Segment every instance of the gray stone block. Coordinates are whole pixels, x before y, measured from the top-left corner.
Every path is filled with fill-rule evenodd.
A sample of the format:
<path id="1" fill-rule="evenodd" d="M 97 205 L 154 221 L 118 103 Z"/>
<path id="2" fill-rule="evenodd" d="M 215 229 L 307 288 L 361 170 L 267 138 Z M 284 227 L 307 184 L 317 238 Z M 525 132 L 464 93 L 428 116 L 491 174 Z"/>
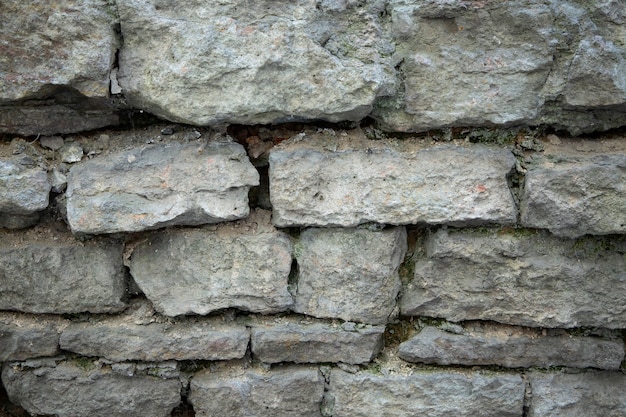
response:
<path id="1" fill-rule="evenodd" d="M 126 281 L 123 264 L 122 244 L 111 240 L 96 239 L 81 243 L 68 233 L 52 233 L 50 229 L 38 228 L 23 234 L 5 233 L 0 243 L 0 309 L 39 313 L 72 313 L 85 312 L 100 313 L 120 311 L 125 307 Z"/>
<path id="2" fill-rule="evenodd" d="M 338 417 L 387 416 L 408 417 L 422 415 L 431 417 L 448 416 L 484 416 L 521 417 L 523 413 L 523 404 L 525 385 L 519 375 L 505 374 L 496 374 L 484 375 L 476 372 L 432 371 L 418 371 L 409 375 L 394 375 L 386 376 L 364 372 L 353 374 L 333 369 L 330 376 L 329 396 L 334 400 L 334 407 L 331 416 Z"/>
<path id="3" fill-rule="evenodd" d="M 324 390 L 324 378 L 317 368 L 291 366 L 267 371 L 252 369 L 229 369 L 219 372 L 199 372 L 191 380 L 189 397 L 197 417 L 221 417 L 244 416 L 267 417 L 321 417 L 320 408 Z"/>
<path id="4" fill-rule="evenodd" d="M 586 372 L 575 374 L 545 373 L 532 373 L 529 377 L 530 386 L 532 393 L 528 417 L 593 417 L 626 416 L 626 401 L 624 401 L 624 392 L 626 392 L 626 375 L 620 372 Z"/>
<path id="5" fill-rule="evenodd" d="M 547 233 L 528 230 L 442 230 L 427 239 L 427 257 L 416 262 L 414 278 L 406 287 L 400 302 L 401 314 L 446 318 L 451 321 L 480 320 L 491 320 L 507 324 L 550 328 L 597 327 L 618 329 L 626 327 L 626 313 L 624 309 L 626 270 L 626 260 L 623 255 L 626 245 L 626 238 L 583 237 L 577 241 L 557 238 Z"/>
<path id="6" fill-rule="evenodd" d="M 454 364 L 461 365 L 495 365 L 514 368 L 523 367 L 541 367 L 562 366 L 583 368 L 618 369 L 624 357 L 624 343 L 619 334 L 610 339 L 606 338 L 573 336 L 561 331 L 545 332 L 526 328 L 478 323 L 465 325 L 463 334 L 452 333 L 430 326 L 422 329 L 419 334 L 399 345 L 399 357 L 410 362 L 446 365 Z"/>
<path id="7" fill-rule="evenodd" d="M 567 237 L 576 237 L 588 234 L 600 235 L 620 233 L 626 234 L 626 144 L 623 139 L 602 141 L 598 143 L 575 140 L 562 142 L 559 146 L 547 146 L 544 157 L 535 158 L 535 163 L 529 166 L 521 201 L 521 222 L 525 227 L 546 228 L 556 235 Z"/>
<path id="8" fill-rule="evenodd" d="M 296 256 L 298 264 L 298 280 L 294 311 L 317 317 L 340 318 L 344 320 L 375 324 L 383 324 L 396 313 L 396 299 L 400 286 L 398 271 L 407 249 L 407 240 L 405 227 L 396 227 L 382 230 L 354 229 L 314 228 L 303 231 L 296 246 Z"/>
<path id="9" fill-rule="evenodd" d="M 265 363 L 293 362 L 298 363 L 318 363 L 339 362 L 351 364 L 361 364 L 370 362 L 380 351 L 384 347 L 383 334 L 385 330 L 384 326 L 357 325 L 349 322 L 341 324 L 317 320 L 292 318 L 259 320 L 250 324 L 252 328 L 251 333 L 251 350 L 255 358 Z"/>
<path id="10" fill-rule="evenodd" d="M 246 220 L 234 223 L 228 223 L 197 229 L 168 230 L 149 236 L 135 247 L 130 262 L 131 273 L 137 284 L 159 312 L 171 316 L 194 313 L 205 314 L 224 308 L 234 308 L 267 314 L 287 310 L 294 302 L 288 290 L 288 279 L 291 268 L 291 242 L 287 235 L 274 229 L 270 222 L 270 212 L 257 211 L 252 213 Z"/>
<path id="11" fill-rule="evenodd" d="M 512 224 L 516 223 L 516 208 L 505 178 L 515 165 L 515 160 L 510 150 L 480 146 L 441 146 L 422 148 L 397 141 L 363 141 L 354 146 L 346 145 L 346 138 L 320 137 L 312 136 L 310 140 L 289 142 L 273 149 L 270 155 L 270 196 L 274 212 L 273 222 L 279 227 L 294 226 L 337 226 L 348 227 L 370 222 L 389 224 L 406 224 L 421 223 L 466 225 L 491 223 Z"/>
<path id="12" fill-rule="evenodd" d="M 59 347 L 59 337 L 61 332 L 69 323 L 57 316 L 35 316 L 24 314 L 5 312 L 0 313 L 0 362 L 23 360 L 47 356 L 55 356 L 60 352 Z"/>
<path id="13" fill-rule="evenodd" d="M 201 319 L 185 319 L 160 322 L 154 317 L 131 314 L 115 317 L 108 317 L 86 323 L 73 323 L 61 333 L 60 347 L 64 350 L 92 357 L 102 357 L 115 362 L 134 360 L 157 362 L 167 360 L 227 360 L 241 358 L 245 355 L 251 334 L 245 326 L 232 323 L 225 323 L 221 318 Z"/>
<path id="14" fill-rule="evenodd" d="M 92 417 L 167 417 L 180 402 L 181 382 L 177 379 L 165 379 L 149 376 L 126 376 L 93 366 L 89 360 L 66 361 L 53 365 L 29 368 L 27 363 L 5 363 L 2 372 L 2 381 L 10 400 L 34 415 L 52 415 L 60 417 L 87 416 Z"/>
<path id="15" fill-rule="evenodd" d="M 197 225 L 245 218 L 249 213 L 248 198 L 249 187 L 259 184 L 259 175 L 250 162 L 242 146 L 232 142 L 217 142 L 197 143 L 170 143 L 133 149 L 86 161 L 73 166 L 67 178 L 67 217 L 71 230 L 77 234 L 93 234 L 137 231 L 175 225 Z"/>
<path id="16" fill-rule="evenodd" d="M 48 205 L 51 186 L 48 181 L 48 177 L 46 171 L 35 165 L 33 161 L 26 157 L 21 159 L 16 158 L 10 159 L 0 159 L 0 215 L 13 215 L 28 216 L 35 212 L 45 209 Z M 10 224 L 7 220 L 4 223 Z"/>

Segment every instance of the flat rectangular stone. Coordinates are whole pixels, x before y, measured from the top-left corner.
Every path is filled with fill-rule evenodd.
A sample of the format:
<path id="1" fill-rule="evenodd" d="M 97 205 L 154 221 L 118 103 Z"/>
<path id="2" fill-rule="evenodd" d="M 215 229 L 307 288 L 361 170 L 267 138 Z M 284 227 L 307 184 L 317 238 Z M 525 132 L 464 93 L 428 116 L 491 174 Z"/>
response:
<path id="1" fill-rule="evenodd" d="M 623 395 L 626 391 L 626 376 L 621 372 L 586 372 L 574 374 L 548 373 L 530 373 L 529 379 L 532 396 L 528 413 L 528 417 L 593 417 L 626 416 L 626 402 Z"/>
<path id="2" fill-rule="evenodd" d="M 57 316 L 36 316 L 25 314 L 6 312 L 0 312 L 0 362 L 22 360 L 47 356 L 55 356 L 60 352 L 59 347 L 59 337 L 63 328 L 67 326 L 69 322 Z"/>
<path id="3" fill-rule="evenodd" d="M 69 233 L 57 233 L 47 228 L 41 227 L 22 233 L 3 233 L 0 242 L 0 309 L 39 313 L 53 313 L 57 314 L 82 312 L 103 313 L 119 311 L 125 307 L 126 283 L 121 242 L 105 239 L 95 239 L 83 242 L 77 240 Z"/>
<path id="4" fill-rule="evenodd" d="M 234 323 L 224 323 L 221 318 L 199 319 L 182 319 L 174 321 L 159 322 L 148 316 L 142 317 L 140 313 L 120 316 L 91 320 L 87 323 L 73 323 L 62 332 L 60 339 L 60 345 L 63 350 L 78 353 L 85 356 L 100 357 L 117 362 L 135 360 L 157 362 L 167 360 L 227 360 L 241 358 L 245 355 L 251 334 L 245 326 Z"/>
<path id="5" fill-rule="evenodd" d="M 130 260 L 130 270 L 135 281 L 157 310 L 165 315 L 174 316 L 193 313 L 206 314 L 219 309 L 232 308 L 267 314 L 287 310 L 294 302 L 288 290 L 288 283 L 292 259 L 291 255 L 292 249 L 289 237 L 271 226 L 269 212 L 255 211 L 245 220 L 197 229 L 173 229 L 153 234 L 137 244 Z"/>
<path id="6" fill-rule="evenodd" d="M 233 220 L 243 218 L 249 214 L 248 193 L 250 187 L 259 184 L 259 175 L 250 162 L 242 146 L 233 142 L 172 143 L 142 147 L 88 160 L 73 166 L 67 178 L 67 218 L 72 231 L 77 234 L 91 234 L 139 231 L 174 225 L 195 225 Z"/>
<path id="7" fill-rule="evenodd" d="M 48 205 L 51 186 L 48 181 L 48 177 L 46 171 L 37 166 L 29 157 L 24 158 L 0 159 L 0 214 L 8 214 L 24 216 L 45 209 Z"/>
<path id="8" fill-rule="evenodd" d="M 620 334 L 610 338 L 573 336 L 563 331 L 545 331 L 526 328 L 482 323 L 470 323 L 463 326 L 463 333 L 458 334 L 446 331 L 430 326 L 424 328 L 417 335 L 399 345 L 399 357 L 407 361 L 443 365 L 495 365 L 514 368 L 523 367 L 541 367 L 562 366 L 584 368 L 619 369 L 624 356 L 624 343 Z"/>
<path id="9" fill-rule="evenodd" d="M 399 303 L 402 315 L 437 317 L 452 321 L 487 320 L 516 325 L 553 328 L 596 327 L 617 329 L 626 327 L 626 310 L 623 303 L 626 298 L 626 259 L 623 254 L 626 250 L 626 238 L 587 237 L 574 240 L 557 238 L 548 233 L 529 230 L 449 230 L 441 229 L 427 239 L 425 258 L 416 261 L 414 279 L 407 285 Z"/>
<path id="10" fill-rule="evenodd" d="M 370 230 L 363 228 L 313 228 L 304 230 L 295 246 L 296 257 L 298 264 L 298 279 L 294 311 L 316 317 L 339 318 L 344 320 L 375 324 L 384 324 L 395 314 L 396 300 L 400 285 L 398 270 L 406 252 L 407 246 L 406 230 L 402 226 L 380 230 Z"/>
<path id="11" fill-rule="evenodd" d="M 389 224 L 409 224 L 420 223 L 466 225 L 492 223 L 513 225 L 516 221 L 516 208 L 505 178 L 515 165 L 515 160 L 510 150 L 480 146 L 438 146 L 430 148 L 420 147 L 412 142 L 359 140 L 358 144 L 343 137 L 339 138 L 320 134 L 301 141 L 290 141 L 272 149 L 270 156 L 270 196 L 274 212 L 273 217 L 274 224 L 280 227 L 295 226 L 339 226 L 348 227 L 370 222 Z"/>
<path id="12" fill-rule="evenodd" d="M 12 402 L 21 406 L 33 415 L 53 415 L 63 417 L 78 416 L 101 417 L 167 417 L 180 402 L 181 382 L 177 379 L 167 379 L 144 375 L 126 376 L 98 367 L 90 360 L 81 358 L 59 362 L 50 359 L 49 364 L 39 365 L 27 362 L 5 363 L 2 372 L 2 382 Z"/>
<path id="13" fill-rule="evenodd" d="M 324 391 L 324 378 L 317 368 L 294 366 L 287 366 L 266 371 L 254 369 L 228 369 L 224 371 L 212 372 L 203 371 L 198 373 L 191 379 L 189 400 L 193 405 L 196 415 L 200 417 L 221 417 L 244 416 L 267 417 L 321 417 L 320 408 Z"/>
<path id="14" fill-rule="evenodd" d="M 268 319 L 249 323 L 252 327 L 251 334 L 251 350 L 255 358 L 265 363 L 293 362 L 298 363 L 317 363 L 340 362 L 351 364 L 364 364 L 372 360 L 384 346 L 383 335 L 385 329 L 384 325 L 372 326 L 345 322 L 341 324 L 318 320 L 291 318 Z"/>
<path id="15" fill-rule="evenodd" d="M 422 416 L 436 417 L 451 416 L 482 416 L 521 417 L 523 413 L 523 405 L 525 384 L 519 375 L 505 374 L 495 374 L 485 375 L 475 372 L 429 371 L 417 371 L 408 375 L 391 375 L 387 376 L 363 372 L 352 374 L 333 368 L 330 377 L 329 395 L 334 399 L 333 417 L 387 416 L 401 417 Z"/>
<path id="16" fill-rule="evenodd" d="M 560 145 L 546 144 L 544 154 L 528 167 L 521 202 L 520 212 L 522 225 L 535 228 L 546 228 L 556 235 L 573 238 L 588 234 L 600 235 L 626 233 L 626 143 L 623 139 L 595 141 L 575 140 L 562 140 Z"/>

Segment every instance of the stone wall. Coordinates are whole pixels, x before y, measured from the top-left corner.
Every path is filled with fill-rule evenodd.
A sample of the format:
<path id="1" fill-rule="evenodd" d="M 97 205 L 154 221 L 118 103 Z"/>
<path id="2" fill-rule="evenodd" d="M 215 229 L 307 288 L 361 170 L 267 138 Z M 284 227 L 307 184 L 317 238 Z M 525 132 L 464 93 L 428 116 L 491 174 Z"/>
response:
<path id="1" fill-rule="evenodd" d="M 355 0 L 240 1 L 98 0 L 52 2 L 7 0 L 0 3 L 0 312 L 1 415 L 20 416 L 306 416 L 329 417 L 386 416 L 625 416 L 626 252 L 626 4 L 618 0 L 575 1 Z"/>

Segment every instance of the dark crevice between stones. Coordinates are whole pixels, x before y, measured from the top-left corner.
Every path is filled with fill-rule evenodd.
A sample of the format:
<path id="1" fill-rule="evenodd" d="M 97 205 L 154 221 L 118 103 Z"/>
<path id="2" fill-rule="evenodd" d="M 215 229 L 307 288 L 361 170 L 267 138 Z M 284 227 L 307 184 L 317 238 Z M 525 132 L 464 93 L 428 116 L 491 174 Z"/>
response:
<path id="1" fill-rule="evenodd" d="M 181 397 L 181 401 L 179 405 L 171 412 L 171 417 L 195 417 L 195 412 L 191 403 L 190 403 L 186 394 L 182 394 Z"/>
<path id="2" fill-rule="evenodd" d="M 521 376 L 524 382 L 525 386 L 524 398 L 523 399 L 522 417 L 527 417 L 529 416 L 532 399 L 532 386 L 530 381 L 525 372 Z"/>
<path id="3" fill-rule="evenodd" d="M 295 299 L 297 293 L 299 269 L 297 259 L 293 257 L 290 272 L 288 278 L 288 290 L 291 295 Z"/>

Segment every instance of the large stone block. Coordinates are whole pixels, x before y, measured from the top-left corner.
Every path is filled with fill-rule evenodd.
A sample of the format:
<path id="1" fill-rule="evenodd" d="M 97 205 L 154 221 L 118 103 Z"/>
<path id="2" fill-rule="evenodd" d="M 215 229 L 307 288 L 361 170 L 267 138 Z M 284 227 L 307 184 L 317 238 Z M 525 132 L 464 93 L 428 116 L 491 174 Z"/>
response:
<path id="1" fill-rule="evenodd" d="M 126 296 L 126 280 L 123 264 L 122 243 L 105 239 L 80 242 L 67 233 L 53 233 L 51 229 L 38 228 L 25 233 L 3 233 L 0 242 L 0 309 L 39 313 L 72 313 L 85 312 L 100 313 L 120 311 L 126 306 L 122 299 Z"/>
<path id="2" fill-rule="evenodd" d="M 515 368 L 522 367 L 541 367 L 562 366 L 583 368 L 618 369 L 624 357 L 624 343 L 621 337 L 607 338 L 573 336 L 562 331 L 552 331 L 548 334 L 540 330 L 500 325 L 474 323 L 465 325 L 462 333 L 452 333 L 430 326 L 423 329 L 415 336 L 399 346 L 399 358 L 412 362 L 447 365 L 451 364 L 464 365 L 496 365 Z"/>
<path id="3" fill-rule="evenodd" d="M 503 323 L 535 327 L 585 327 L 624 328 L 626 321 L 624 302 L 626 295 L 626 259 L 623 254 L 626 248 L 626 238 L 582 238 L 578 240 L 560 239 L 545 232 L 523 230 L 448 230 L 442 229 L 427 239 L 426 258 L 416 261 L 414 279 L 408 284 L 400 301 L 401 314 L 447 318 L 452 321 L 478 320 L 491 320 Z"/>
<path id="4" fill-rule="evenodd" d="M 72 360 L 30 368 L 28 363 L 5 363 L 2 372 L 2 381 L 11 401 L 27 410 L 31 415 L 52 415 L 60 417 L 85 416 L 94 417 L 167 417 L 180 402 L 181 382 L 177 379 L 164 379 L 146 375 L 126 376 L 93 366 L 90 361 Z"/>
<path id="5" fill-rule="evenodd" d="M 320 409 L 324 388 L 324 378 L 317 368 L 291 366 L 266 371 L 252 369 L 244 370 L 234 369 L 218 372 L 199 372 L 191 380 L 189 397 L 197 417 L 221 417 L 244 416 L 267 417 L 321 417 Z"/>
<path id="6" fill-rule="evenodd" d="M 241 358 L 245 355 L 251 334 L 245 326 L 234 323 L 224 323 L 221 318 L 215 318 L 198 320 L 190 319 L 182 319 L 174 321 L 158 322 L 153 316 L 135 314 L 91 320 L 85 323 L 73 323 L 62 332 L 59 346 L 64 350 L 78 353 L 85 356 L 102 357 L 118 362 L 131 360 L 150 361 L 155 362 L 167 360 L 227 360 Z"/>
<path id="7" fill-rule="evenodd" d="M 239 219 L 249 215 L 248 196 L 249 187 L 259 184 L 259 175 L 250 162 L 242 146 L 231 142 L 175 143 L 142 147 L 86 161 L 73 166 L 68 176 L 67 201 L 67 215 L 69 224 L 73 232 L 79 234 L 93 234 L 137 231 L 175 225 L 195 225 Z"/>
<path id="8" fill-rule="evenodd" d="M 491 223 L 512 224 L 516 222 L 516 207 L 507 183 L 507 175 L 515 166 L 515 159 L 509 150 L 479 146 L 438 146 L 430 148 L 421 147 L 414 142 L 358 140 L 359 133 L 350 132 L 358 138 L 354 142 L 324 134 L 310 135 L 310 140 L 299 141 L 294 140 L 273 149 L 270 155 L 270 195 L 274 213 L 273 221 L 278 226 L 353 226 L 368 222 L 395 224 L 421 223 L 466 225 Z"/>
<path id="9" fill-rule="evenodd" d="M 522 417 L 525 385 L 519 375 L 505 374 L 485 375 L 473 372 L 429 371 L 416 372 L 409 375 L 395 375 L 385 376 L 363 372 L 354 374 L 335 369 L 331 372 L 329 393 L 334 402 L 333 417 L 389 416 L 405 417 L 426 415 L 430 417 L 449 416 L 487 416 Z"/>
<path id="10" fill-rule="evenodd" d="M 51 187 L 46 171 L 40 168 L 28 157 L 20 158 L 0 159 L 0 214 L 5 215 L 16 215 L 25 216 L 47 208 L 49 201 L 49 195 Z"/>
<path id="11" fill-rule="evenodd" d="M 23 360 L 47 356 L 55 356 L 60 352 L 59 347 L 59 337 L 62 331 L 69 323 L 57 316 L 35 316 L 23 314 L 6 312 L 0 313 L 0 362 Z"/>
<path id="12" fill-rule="evenodd" d="M 293 362 L 298 363 L 317 363 L 340 362 L 351 364 L 361 364 L 370 362 L 380 351 L 384 347 L 383 334 L 385 330 L 384 326 L 375 326 L 363 325 L 347 322 L 341 324 L 309 319 L 286 318 L 261 320 L 251 323 L 251 350 L 255 358 L 265 363 Z"/>
<path id="13" fill-rule="evenodd" d="M 626 375 L 620 372 L 587 372 L 575 374 L 531 373 L 529 379 L 532 396 L 528 413 L 528 417 L 591 417 L 620 416 L 626 415 L 626 403 L 623 398 L 626 391 Z"/>
<path id="14" fill-rule="evenodd" d="M 575 140 L 564 141 L 558 146 L 546 144 L 545 155 L 536 157 L 526 173 L 525 185 L 521 201 L 521 223 L 526 227 L 546 228 L 558 236 L 576 237 L 588 234 L 600 235 L 626 232 L 626 141 L 618 139 L 599 142 Z"/>
<path id="15" fill-rule="evenodd" d="M 302 232 L 299 241 L 296 245 L 296 256 L 298 264 L 298 279 L 294 311 L 317 317 L 327 317 L 373 324 L 384 324 L 396 313 L 396 298 L 401 285 L 397 272 L 407 250 L 407 237 L 405 227 L 395 227 L 383 230 L 319 228 L 308 229 Z"/>
<path id="16" fill-rule="evenodd" d="M 287 235 L 274 229 L 270 222 L 270 212 L 255 211 L 245 220 L 233 224 L 229 223 L 197 229 L 187 229 L 169 230 L 152 235 L 137 245 L 132 254 L 130 265 L 131 273 L 138 285 L 159 312 L 171 316 L 193 313 L 202 314 L 225 308 L 233 308 L 262 313 L 272 313 L 287 310 L 294 302 L 288 290 L 288 280 L 291 267 L 291 242 Z"/>
<path id="17" fill-rule="evenodd" d="M 195 0 L 154 2 L 146 0 L 124 0 L 118 2 L 124 44 L 120 54 L 120 84 L 131 105 L 144 109 L 171 120 L 194 124 L 238 123 L 251 124 L 304 119 L 322 119 L 330 121 L 360 120 L 370 113 L 375 96 L 394 82 L 391 65 L 382 63 L 388 61 L 393 49 L 390 43 L 382 39 L 381 16 L 385 10 L 382 2 L 319 2 L 303 0 L 278 5 L 274 0 L 217 2 L 208 3 Z"/>

